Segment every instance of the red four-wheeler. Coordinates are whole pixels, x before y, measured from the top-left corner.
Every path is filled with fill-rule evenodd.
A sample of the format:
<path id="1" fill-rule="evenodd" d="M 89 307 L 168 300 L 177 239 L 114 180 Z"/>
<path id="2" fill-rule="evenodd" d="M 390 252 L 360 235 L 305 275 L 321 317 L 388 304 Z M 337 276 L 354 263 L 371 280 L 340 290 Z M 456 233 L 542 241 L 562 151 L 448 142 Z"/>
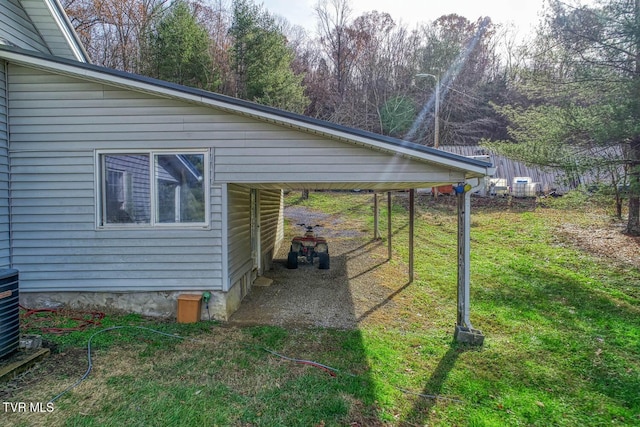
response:
<path id="1" fill-rule="evenodd" d="M 312 226 L 303 224 L 296 224 L 305 228 L 305 232 L 303 236 L 297 236 L 293 238 L 287 260 L 287 268 L 292 269 L 298 268 L 298 257 L 304 257 L 309 264 L 313 264 L 314 258 L 317 257 L 319 261 L 319 269 L 330 269 L 330 261 L 327 241 L 325 238 L 316 236 L 313 228 L 322 227 L 319 225 Z"/>

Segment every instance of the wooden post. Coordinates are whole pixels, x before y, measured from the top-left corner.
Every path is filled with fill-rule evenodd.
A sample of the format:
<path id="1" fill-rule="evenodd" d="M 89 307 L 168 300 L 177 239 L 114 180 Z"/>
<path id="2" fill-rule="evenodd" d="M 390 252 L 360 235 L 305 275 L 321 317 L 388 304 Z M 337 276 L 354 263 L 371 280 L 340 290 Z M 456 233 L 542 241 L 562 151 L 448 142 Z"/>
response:
<path id="1" fill-rule="evenodd" d="M 387 192 L 387 222 L 388 222 L 387 226 L 388 234 L 387 238 L 388 242 L 388 260 L 392 260 L 392 219 L 391 215 L 392 207 L 392 201 L 391 192 Z"/>
<path id="2" fill-rule="evenodd" d="M 374 192 L 374 240 L 380 240 L 379 223 L 379 213 L 378 198 L 378 194 Z"/>
<path id="3" fill-rule="evenodd" d="M 412 283 L 414 279 L 414 231 L 415 209 L 415 189 L 410 189 L 409 194 L 409 282 Z"/>

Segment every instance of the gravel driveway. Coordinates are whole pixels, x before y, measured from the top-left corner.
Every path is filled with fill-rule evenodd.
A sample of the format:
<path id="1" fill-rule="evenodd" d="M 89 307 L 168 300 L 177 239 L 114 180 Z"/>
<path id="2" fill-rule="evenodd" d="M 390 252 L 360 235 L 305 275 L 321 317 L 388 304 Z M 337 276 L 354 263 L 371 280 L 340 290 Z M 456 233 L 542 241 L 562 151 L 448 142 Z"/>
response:
<path id="1" fill-rule="evenodd" d="M 319 270 L 317 260 L 311 265 L 300 262 L 298 269 L 290 270 L 285 267 L 290 239 L 300 230 L 290 229 L 285 236 L 285 242 L 275 257 L 272 270 L 266 272 L 264 276 L 274 281 L 269 287 L 254 286 L 249 294 L 243 301 L 240 308 L 230 319 L 231 324 L 250 324 L 292 326 L 316 326 L 346 329 L 356 328 L 359 323 L 373 320 L 384 321 L 380 317 L 392 316 L 398 320 L 400 306 L 395 301 L 401 297 L 402 290 L 407 284 L 407 272 L 402 263 L 388 263 L 386 242 L 372 240 L 373 231 L 363 228 L 363 224 L 345 221 L 341 218 L 332 216 L 297 206 L 285 207 L 285 216 L 293 224 L 304 222 L 318 223 L 324 226 L 318 234 L 328 239 L 332 267 L 328 270 Z"/>

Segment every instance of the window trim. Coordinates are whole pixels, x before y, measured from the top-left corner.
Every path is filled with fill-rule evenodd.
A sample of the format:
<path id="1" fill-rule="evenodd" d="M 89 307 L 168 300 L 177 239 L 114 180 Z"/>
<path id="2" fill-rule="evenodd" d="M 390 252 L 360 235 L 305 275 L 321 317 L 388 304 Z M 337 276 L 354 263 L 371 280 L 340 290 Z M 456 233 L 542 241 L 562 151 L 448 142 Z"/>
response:
<path id="1" fill-rule="evenodd" d="M 121 149 L 95 150 L 94 154 L 95 158 L 95 226 L 97 230 L 130 229 L 195 229 L 211 229 L 210 194 L 211 189 L 210 176 L 210 149 L 204 149 Z M 158 155 L 182 155 L 184 154 L 199 154 L 203 155 L 204 172 L 203 176 L 204 198 L 205 202 L 204 222 L 158 222 L 158 202 L 157 186 L 155 174 L 156 159 Z M 106 223 L 106 206 L 104 197 L 106 193 L 106 168 L 104 158 L 109 155 L 142 155 L 149 156 L 150 202 L 150 223 Z"/>

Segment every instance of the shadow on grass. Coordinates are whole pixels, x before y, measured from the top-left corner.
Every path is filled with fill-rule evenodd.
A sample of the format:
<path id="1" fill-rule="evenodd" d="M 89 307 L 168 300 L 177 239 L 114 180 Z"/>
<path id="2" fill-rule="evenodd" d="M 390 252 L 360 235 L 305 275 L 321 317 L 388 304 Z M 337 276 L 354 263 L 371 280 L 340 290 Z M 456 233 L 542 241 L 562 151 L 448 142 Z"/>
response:
<path id="1" fill-rule="evenodd" d="M 382 308 L 389 303 L 398 295 L 403 292 L 406 288 L 410 286 L 414 282 L 406 282 L 405 284 L 392 293 L 388 295 L 385 299 L 379 302 L 358 317 L 357 322 L 361 322 L 374 313 Z"/>
<path id="2" fill-rule="evenodd" d="M 367 269 L 356 274 L 350 277 L 349 276 L 349 280 L 353 280 L 372 272 L 378 269 L 388 262 L 389 262 L 389 260 L 385 260 L 377 264 L 372 266 Z"/>
<path id="3" fill-rule="evenodd" d="M 260 397 L 260 409 L 249 408 L 242 420 L 257 425 L 380 425 L 375 383 L 372 377 L 363 337 L 358 324 L 354 287 L 361 287 L 361 294 L 370 290 L 365 285 L 385 263 L 373 254 L 380 245 L 381 241 L 367 240 L 361 237 L 330 240 L 331 266 L 330 270 L 319 270 L 317 260 L 312 264 L 300 262 L 297 269 L 286 269 L 286 255 L 288 245 L 277 253 L 271 270 L 264 274 L 274 282 L 268 287 L 254 287 L 231 318 L 230 325 L 252 328 L 260 333 L 256 335 L 258 345 L 272 345 L 271 349 L 289 358 L 315 362 L 335 368 L 341 372 L 333 378 L 321 368 L 313 369 L 317 365 L 278 360 L 289 372 L 286 379 L 274 379 L 271 383 L 276 384 L 266 396 Z M 261 355 L 262 359 L 273 359 L 274 355 Z"/>
<path id="4" fill-rule="evenodd" d="M 462 403 L 454 399 L 442 398 L 443 386 L 450 373 L 454 368 L 459 355 L 467 349 L 452 340 L 446 352 L 442 357 L 426 383 L 420 397 L 416 395 L 416 402 L 410 411 L 405 415 L 401 425 L 413 426 L 414 425 L 427 425 L 432 415 L 431 411 L 440 399 L 445 402 Z"/>
<path id="5" fill-rule="evenodd" d="M 257 326 L 245 329 L 244 333 L 251 335 L 255 349 L 249 366 L 242 366 L 243 371 L 250 376 L 254 376 L 257 382 L 264 381 L 257 389 L 257 393 L 250 398 L 251 405 L 243 407 L 239 425 L 267 426 L 278 425 L 286 426 L 343 425 L 376 426 L 380 425 L 375 393 L 361 333 L 357 330 L 313 329 L 297 329 L 268 326 Z M 271 348 L 266 352 L 260 350 L 267 346 Z M 227 368 L 234 371 L 232 364 Z"/>

